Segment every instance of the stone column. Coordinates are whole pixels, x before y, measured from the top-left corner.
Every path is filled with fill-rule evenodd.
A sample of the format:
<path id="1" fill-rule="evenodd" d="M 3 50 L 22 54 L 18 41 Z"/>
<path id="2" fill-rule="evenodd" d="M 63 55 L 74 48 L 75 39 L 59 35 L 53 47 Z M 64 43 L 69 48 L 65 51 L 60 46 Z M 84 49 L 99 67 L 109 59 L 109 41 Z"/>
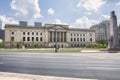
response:
<path id="1" fill-rule="evenodd" d="M 67 41 L 66 38 L 66 32 L 64 32 L 64 36 L 65 42 Z"/>
<path id="2" fill-rule="evenodd" d="M 53 31 L 51 31 L 52 33 L 52 43 L 54 40 L 54 35 Z"/>
<path id="3" fill-rule="evenodd" d="M 61 43 L 61 32 L 59 32 L 59 39 Z"/>
<path id="4" fill-rule="evenodd" d="M 60 32 L 58 32 L 58 33 L 59 43 L 60 41 Z"/>
<path id="5" fill-rule="evenodd" d="M 53 30 L 52 32 L 52 42 L 54 42 L 54 37 L 53 39 L 54 35 Z"/>
<path id="6" fill-rule="evenodd" d="M 111 48 L 116 49 L 114 48 L 119 48 L 119 44 L 118 33 L 118 29 L 117 22 L 117 18 L 114 11 L 111 12 L 110 21 L 110 34 L 109 43 L 108 47 Z"/>
<path id="7" fill-rule="evenodd" d="M 49 30 L 48 34 L 48 38 L 49 36 L 48 40 L 50 43 L 50 36 L 51 38 L 50 32 Z"/>
<path id="8" fill-rule="evenodd" d="M 59 32 L 57 32 L 57 42 L 59 42 Z"/>
<path id="9" fill-rule="evenodd" d="M 63 42 L 63 34 L 62 36 L 63 32 L 61 32 L 61 42 Z"/>

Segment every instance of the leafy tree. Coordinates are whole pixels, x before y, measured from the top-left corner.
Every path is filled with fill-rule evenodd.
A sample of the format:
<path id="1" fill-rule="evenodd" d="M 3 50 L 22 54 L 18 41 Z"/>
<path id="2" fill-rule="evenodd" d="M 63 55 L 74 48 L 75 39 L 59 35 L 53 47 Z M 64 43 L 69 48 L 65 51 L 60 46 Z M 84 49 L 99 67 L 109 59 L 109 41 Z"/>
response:
<path id="1" fill-rule="evenodd" d="M 86 44 L 86 48 L 95 48 L 95 45 L 91 44 Z"/>
<path id="2" fill-rule="evenodd" d="M 0 42 L 0 47 L 3 48 L 4 46 L 4 41 Z"/>
<path id="3" fill-rule="evenodd" d="M 19 41 L 17 44 L 17 48 L 22 48 L 23 44 L 24 45 L 23 41 Z"/>
<path id="4" fill-rule="evenodd" d="M 34 48 L 35 46 L 35 42 L 33 40 L 31 43 L 31 47 Z"/>
<path id="5" fill-rule="evenodd" d="M 108 44 L 109 43 L 105 40 L 101 40 L 97 41 L 96 47 L 99 48 L 106 48 Z"/>
<path id="6" fill-rule="evenodd" d="M 14 48 L 15 46 L 15 42 L 13 41 L 11 41 L 11 48 Z"/>

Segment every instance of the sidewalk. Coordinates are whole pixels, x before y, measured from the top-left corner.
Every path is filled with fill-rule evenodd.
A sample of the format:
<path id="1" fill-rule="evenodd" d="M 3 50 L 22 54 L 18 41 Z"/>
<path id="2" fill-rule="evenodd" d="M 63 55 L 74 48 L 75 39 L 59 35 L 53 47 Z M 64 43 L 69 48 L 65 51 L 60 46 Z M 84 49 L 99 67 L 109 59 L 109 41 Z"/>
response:
<path id="1" fill-rule="evenodd" d="M 0 80 L 98 80 L 96 79 L 84 79 L 80 78 L 82 79 L 78 78 L 71 78 L 57 77 L 46 76 L 32 75 L 24 74 L 12 73 L 4 72 L 0 72 Z"/>

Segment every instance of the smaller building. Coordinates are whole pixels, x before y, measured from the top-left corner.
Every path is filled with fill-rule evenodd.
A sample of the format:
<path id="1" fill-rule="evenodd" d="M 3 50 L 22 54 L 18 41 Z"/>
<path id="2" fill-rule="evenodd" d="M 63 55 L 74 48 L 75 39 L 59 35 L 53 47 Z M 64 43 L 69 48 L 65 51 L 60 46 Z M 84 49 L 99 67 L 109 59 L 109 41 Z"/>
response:
<path id="1" fill-rule="evenodd" d="M 40 22 L 34 22 L 34 26 L 37 27 L 42 27 L 42 23 Z"/>
<path id="2" fill-rule="evenodd" d="M 19 25 L 23 26 L 27 26 L 28 24 L 28 22 L 26 21 L 19 21 Z"/>
<path id="3" fill-rule="evenodd" d="M 109 41 L 110 31 L 110 21 L 108 19 L 107 21 L 103 21 L 100 23 L 92 26 L 90 29 L 95 31 L 96 39 L 96 41 L 103 40 Z"/>
<path id="4" fill-rule="evenodd" d="M 2 21 L 0 19 L 0 29 L 2 29 Z"/>
<path id="5" fill-rule="evenodd" d="M 0 29 L 0 42 L 4 40 L 4 30 Z"/>

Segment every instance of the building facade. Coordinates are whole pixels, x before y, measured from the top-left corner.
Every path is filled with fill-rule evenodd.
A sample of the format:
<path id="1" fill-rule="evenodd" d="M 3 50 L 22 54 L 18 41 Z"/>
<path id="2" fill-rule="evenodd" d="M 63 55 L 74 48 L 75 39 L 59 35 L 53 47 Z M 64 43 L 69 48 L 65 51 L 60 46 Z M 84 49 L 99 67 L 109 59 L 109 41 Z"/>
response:
<path id="1" fill-rule="evenodd" d="M 4 30 L 0 29 L 0 41 L 1 43 L 4 39 Z"/>
<path id="2" fill-rule="evenodd" d="M 82 47 L 86 45 L 87 44 L 95 44 L 95 32 L 93 30 L 85 29 L 69 28 L 69 26 L 67 25 L 51 24 L 45 24 L 44 26 L 40 27 L 30 26 L 16 25 L 12 25 L 6 24 L 5 27 L 5 47 L 17 47 L 19 43 L 24 43 L 22 44 L 26 46 L 24 47 L 55 47 L 55 45 L 58 47 Z"/>

